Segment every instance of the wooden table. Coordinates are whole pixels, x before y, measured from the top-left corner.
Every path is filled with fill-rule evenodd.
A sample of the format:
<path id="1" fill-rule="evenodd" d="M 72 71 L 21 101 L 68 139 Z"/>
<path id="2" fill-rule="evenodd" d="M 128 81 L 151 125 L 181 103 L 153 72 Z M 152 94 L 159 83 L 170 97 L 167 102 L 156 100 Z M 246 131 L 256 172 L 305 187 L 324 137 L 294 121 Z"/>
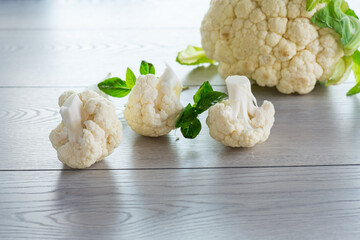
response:
<path id="1" fill-rule="evenodd" d="M 251 149 L 230 149 L 210 138 L 206 126 L 196 140 L 183 139 L 178 131 L 157 139 L 143 137 L 136 134 L 127 126 L 122 114 L 126 99 L 113 99 L 124 127 L 123 143 L 112 155 L 89 169 L 79 170 L 69 169 L 60 163 L 48 139 L 48 134 L 60 121 L 56 99 L 64 90 L 73 89 L 80 91 L 89 85 L 98 82 L 109 72 L 116 76 L 123 76 L 127 66 L 137 70 L 140 61 L 144 59 L 155 64 L 158 74 L 164 69 L 164 61 L 172 65 L 183 81 L 190 89 L 182 94 L 183 103 L 190 102 L 192 95 L 204 80 L 210 80 L 217 90 L 225 90 L 222 79 L 217 75 L 215 67 L 194 68 L 177 65 L 174 60 L 177 52 L 190 44 L 200 45 L 199 25 L 208 6 L 208 0 L 174 0 L 94 1 L 90 0 L 38 1 L 0 1 L 0 239 L 9 239 L 256 239 L 360 239 L 360 96 L 346 97 L 345 93 L 353 85 L 354 79 L 340 86 L 327 88 L 319 85 L 312 93 L 305 96 L 279 94 L 275 89 L 252 87 L 259 101 L 270 99 L 276 107 L 276 122 L 268 141 Z M 360 5 L 357 0 L 349 0 L 351 6 L 359 12 Z M 201 120 L 205 126 L 205 114 Z"/>

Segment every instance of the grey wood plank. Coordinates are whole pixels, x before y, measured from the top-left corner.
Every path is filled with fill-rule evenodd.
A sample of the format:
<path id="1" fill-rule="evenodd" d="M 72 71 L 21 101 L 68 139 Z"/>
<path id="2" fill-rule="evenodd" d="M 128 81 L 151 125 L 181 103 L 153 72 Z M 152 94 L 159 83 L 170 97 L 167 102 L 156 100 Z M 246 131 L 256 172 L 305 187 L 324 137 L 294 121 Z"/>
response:
<path id="1" fill-rule="evenodd" d="M 217 167 L 322 165 L 355 164 L 360 164 L 360 129 L 358 125 L 360 119 L 359 102 L 359 97 L 346 97 L 345 93 L 350 88 L 351 84 L 345 84 L 340 86 L 327 88 L 319 85 L 314 92 L 305 96 L 279 94 L 275 89 L 263 88 L 254 86 L 253 90 L 260 103 L 265 99 L 271 100 L 276 108 L 275 123 L 268 141 L 253 148 L 232 149 L 224 146 L 210 137 L 205 121 L 207 114 L 202 115 L 203 130 L 196 140 L 184 139 L 179 131 L 173 131 L 167 136 L 160 138 L 148 138 L 136 134 L 128 127 L 122 115 L 122 111 L 127 99 L 113 99 L 118 109 L 119 117 L 122 121 L 124 126 L 124 135 L 123 142 L 116 151 L 102 162 L 95 164 L 92 168 L 103 169 L 178 168 Z M 62 164 L 57 160 L 56 151 L 52 148 L 47 135 L 60 121 L 57 104 L 57 98 L 66 88 L 0 88 L 0 156 L 1 162 L 0 169 L 62 169 Z M 198 87 L 191 87 L 191 89 L 183 92 L 181 100 L 185 104 L 192 101 L 192 96 Z M 224 86 L 219 86 L 214 89 L 225 91 Z"/>
<path id="2" fill-rule="evenodd" d="M 120 0 L 116 1 L 112 0 L 67 0 L 63 1 L 43 0 L 17 0 L 15 1 L 0 1 L 0 29 L 111 29 L 109 30 L 127 28 L 131 29 L 136 28 L 140 29 L 159 28 L 199 28 L 203 16 L 208 8 L 209 0 L 184 0 L 180 1 L 158 0 Z"/>
<path id="3" fill-rule="evenodd" d="M 97 82 L 105 77 L 110 72 L 115 76 L 124 77 L 127 67 L 131 67 L 137 74 L 141 60 L 146 60 L 154 64 L 159 76 L 165 67 L 165 62 L 170 64 L 186 85 L 198 85 L 206 79 L 212 79 L 219 84 L 224 82 L 214 66 L 206 69 L 202 66 L 193 72 L 194 67 L 182 66 L 175 62 L 177 52 L 183 49 L 189 44 L 200 45 L 200 34 L 198 29 L 178 29 L 160 30 L 139 30 L 97 31 L 0 31 L 0 86 L 85 86 Z"/>
<path id="4" fill-rule="evenodd" d="M 7 1 L 0 1 L 0 29 L 113 29 L 136 28 L 140 29 L 155 28 L 199 28 L 202 19 L 208 8 L 210 0 L 184 0 L 180 1 L 158 0 L 121 0 L 117 1 L 111 0 L 102 0 L 98 1 L 92 0 L 67 0 L 63 1 L 43 0 L 19 0 L 13 1 L 9 0 Z M 356 11 L 360 11 L 360 4 L 358 0 L 347 0 L 351 8 Z"/>
<path id="5" fill-rule="evenodd" d="M 148 170 L 142 171 L 96 171 L 2 172 L 0 183 L 0 238 L 5 239 L 167 239 L 272 239 L 276 240 L 289 239 L 342 239 L 360 239 L 360 166 L 352 167 L 266 168 L 219 169 Z"/>
<path id="6" fill-rule="evenodd" d="M 164 61 L 171 63 L 182 80 L 189 85 L 196 85 L 205 78 L 212 78 L 218 83 L 222 82 L 221 78 L 215 74 L 215 69 L 206 72 L 206 76 L 200 75 L 206 71 L 191 72 L 191 67 L 181 66 L 174 62 L 178 51 L 184 49 L 187 44 L 200 45 L 200 38 L 199 27 L 202 17 L 208 6 L 208 1 L 202 0 L 192 1 L 188 0 L 184 1 L 93 1 L 23 1 L 0 1 L 0 32 L 0 86 L 83 86 L 91 82 L 96 82 L 110 72 L 116 75 L 123 76 L 127 65 L 137 70 L 139 62 L 143 59 L 153 62 L 161 73 Z M 360 9 L 359 2 L 353 0 L 349 3 L 356 10 Z M 129 27 L 120 27 L 124 24 Z M 354 77 L 350 81 L 354 82 Z"/>

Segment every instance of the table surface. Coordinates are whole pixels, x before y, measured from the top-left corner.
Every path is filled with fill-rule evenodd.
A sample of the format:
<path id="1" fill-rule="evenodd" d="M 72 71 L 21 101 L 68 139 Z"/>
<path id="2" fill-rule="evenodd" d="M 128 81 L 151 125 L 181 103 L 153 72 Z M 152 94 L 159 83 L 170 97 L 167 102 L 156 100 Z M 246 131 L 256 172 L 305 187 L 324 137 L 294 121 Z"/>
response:
<path id="1" fill-rule="evenodd" d="M 317 86 L 313 92 L 305 96 L 280 94 L 275 89 L 253 86 L 253 92 L 260 102 L 266 99 L 272 101 L 276 109 L 276 121 L 269 139 L 264 143 L 248 149 L 234 149 L 223 146 L 211 138 L 205 126 L 196 141 L 184 139 L 179 131 L 173 131 L 167 136 L 154 139 L 139 136 L 128 127 L 122 114 L 126 99 L 113 99 L 123 126 L 123 142 L 110 157 L 88 169 L 74 170 L 66 167 L 57 160 L 56 152 L 51 146 L 47 135 L 60 121 L 56 99 L 63 91 L 71 89 L 79 91 L 99 81 L 109 72 L 116 76 L 124 75 L 127 66 L 136 69 L 142 59 L 155 63 L 158 73 L 164 69 L 164 61 L 173 67 L 189 90 L 182 92 L 182 102 L 186 104 L 202 82 L 207 79 L 219 90 L 226 90 L 214 66 L 194 68 L 178 65 L 174 60 L 177 52 L 189 44 L 200 45 L 199 25 L 208 7 L 209 0 L 155 1 L 146 0 L 118 1 L 73 0 L 53 1 L 18 0 L 0 2 L 0 239 L 7 239 L 259 239 L 360 239 L 360 96 L 346 97 L 345 93 L 354 83 L 353 77 L 345 84 L 334 87 Z M 360 1 L 349 0 L 350 6 L 359 12 Z M 205 115 L 200 118 L 206 127 Z"/>

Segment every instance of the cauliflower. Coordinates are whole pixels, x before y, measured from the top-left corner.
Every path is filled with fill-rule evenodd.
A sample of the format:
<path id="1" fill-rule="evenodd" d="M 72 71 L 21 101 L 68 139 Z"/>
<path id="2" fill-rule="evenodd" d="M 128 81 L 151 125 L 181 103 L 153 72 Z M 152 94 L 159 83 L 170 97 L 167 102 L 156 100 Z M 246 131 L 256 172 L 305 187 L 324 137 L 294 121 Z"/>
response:
<path id="1" fill-rule="evenodd" d="M 266 100 L 261 107 L 257 106 L 256 100 L 251 91 L 251 86 L 250 82 L 246 77 L 240 76 L 230 76 L 226 79 L 226 83 L 229 95 L 229 99 L 216 104 L 209 109 L 208 116 L 206 122 L 209 128 L 211 137 L 227 146 L 234 147 L 250 147 L 263 142 L 269 137 L 271 129 L 275 120 L 274 117 L 275 112 L 273 104 Z"/>
<path id="2" fill-rule="evenodd" d="M 53 146 L 57 151 L 59 160 L 68 166 L 74 168 L 86 168 L 101 160 L 112 153 L 115 148 L 119 146 L 122 136 L 122 126 L 121 122 L 117 117 L 114 104 L 98 94 L 89 90 L 87 90 L 81 93 L 77 93 L 73 91 L 65 91 L 59 98 L 60 113 L 62 117 L 62 121 L 55 129 L 51 131 L 49 138 Z"/>
<path id="3" fill-rule="evenodd" d="M 206 63 L 214 64 L 214 60 L 219 62 L 218 72 L 224 77 L 237 74 L 244 75 L 255 80 L 258 85 L 271 87 L 276 86 L 279 91 L 287 94 L 294 93 L 305 94 L 312 91 L 317 81 L 325 82 L 326 86 L 339 84 L 346 80 L 352 69 L 357 80 L 357 84 L 346 95 L 352 95 L 360 92 L 359 51 L 357 50 L 360 46 L 360 21 L 354 12 L 344 0 L 212 0 L 208 11 L 201 24 L 202 48 L 191 46 L 178 53 L 176 61 L 184 65 L 196 65 Z"/>
<path id="4" fill-rule="evenodd" d="M 137 133 L 145 136 L 156 137 L 168 134 L 173 129 L 175 129 L 176 120 L 182 111 L 183 107 L 179 100 L 182 89 L 182 85 L 172 69 L 167 66 L 162 76 L 158 79 L 155 75 L 151 74 L 143 75 L 139 76 L 134 87 L 132 88 L 127 105 L 124 111 L 124 116 L 129 126 Z"/>
<path id="5" fill-rule="evenodd" d="M 202 45 L 208 57 L 219 62 L 218 72 L 224 77 L 231 75 L 244 75 L 256 81 L 258 85 L 271 87 L 276 86 L 280 92 L 289 94 L 294 92 L 305 94 L 312 91 L 317 81 L 325 81 L 329 79 L 335 70 L 335 64 L 344 56 L 344 52 L 339 35 L 329 28 L 321 29 L 312 23 L 311 19 L 315 12 L 325 5 L 320 3 L 310 12 L 306 11 L 306 0 L 212 0 L 208 12 L 203 19 L 201 27 Z"/>

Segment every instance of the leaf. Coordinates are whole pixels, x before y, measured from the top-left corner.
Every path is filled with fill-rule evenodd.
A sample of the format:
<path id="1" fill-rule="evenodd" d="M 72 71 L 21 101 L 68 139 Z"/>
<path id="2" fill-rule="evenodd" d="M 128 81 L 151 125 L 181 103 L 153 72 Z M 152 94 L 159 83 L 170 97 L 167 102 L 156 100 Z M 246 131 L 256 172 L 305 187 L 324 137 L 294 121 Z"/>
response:
<path id="1" fill-rule="evenodd" d="M 131 88 L 135 85 L 136 81 L 136 77 L 132 70 L 129 68 L 127 68 L 126 75 L 126 83 L 129 88 Z"/>
<path id="2" fill-rule="evenodd" d="M 350 96 L 356 94 L 360 92 L 360 53 L 358 49 L 354 54 L 353 57 L 353 64 L 352 69 L 354 73 L 356 81 L 356 85 L 347 92 L 347 96 Z"/>
<path id="3" fill-rule="evenodd" d="M 155 69 L 153 64 L 149 63 L 148 62 L 149 66 L 149 73 L 155 75 Z"/>
<path id="4" fill-rule="evenodd" d="M 358 50 L 357 49 L 353 55 L 353 67 L 352 67 L 356 80 L 357 84 L 358 83 L 360 82 L 360 51 Z"/>
<path id="5" fill-rule="evenodd" d="M 327 3 L 331 1 L 332 0 L 307 0 L 306 6 L 306 10 L 308 11 L 312 11 L 316 6 L 317 5 L 323 3 Z"/>
<path id="6" fill-rule="evenodd" d="M 350 75 L 353 63 L 353 56 L 344 56 L 343 58 L 339 59 L 335 66 L 335 68 L 334 72 L 330 78 L 326 83 L 325 85 L 327 86 L 332 85 L 338 85 L 344 82 L 349 76 Z"/>
<path id="7" fill-rule="evenodd" d="M 359 82 L 357 83 L 356 84 L 356 85 L 348 91 L 346 95 L 349 96 L 357 94 L 360 92 L 360 82 Z"/>
<path id="8" fill-rule="evenodd" d="M 350 9 L 346 1 L 342 0 L 330 0 L 326 6 L 314 14 L 312 18 L 313 23 L 322 28 L 331 28 L 341 36 L 341 43 L 343 44 L 345 56 L 336 63 L 334 72 L 330 79 L 326 82 L 326 86 L 331 85 L 340 84 L 348 78 L 352 69 L 357 80 L 357 84 L 347 92 L 347 96 L 359 93 L 359 81 L 360 77 L 359 68 L 359 51 L 357 50 L 360 46 L 360 22 L 358 17 L 354 11 Z M 310 2 L 314 3 L 315 2 L 324 1 L 326 0 L 307 0 L 307 7 Z"/>
<path id="9" fill-rule="evenodd" d="M 205 96 L 200 99 L 196 106 L 196 113 L 199 114 L 200 114 L 208 109 L 212 106 L 228 97 L 227 94 L 221 92 L 213 91 L 212 92 L 208 92 Z"/>
<path id="10" fill-rule="evenodd" d="M 195 112 L 195 108 L 192 107 L 190 103 L 185 107 L 185 109 L 184 110 L 178 119 L 176 123 L 176 127 L 178 128 L 184 126 L 185 126 L 196 118 L 197 118 L 198 114 Z"/>
<path id="11" fill-rule="evenodd" d="M 342 0 L 331 0 L 326 6 L 314 14 L 312 18 L 312 22 L 321 28 L 331 28 L 341 36 L 341 41 L 344 47 L 344 51 L 346 56 L 352 55 L 360 46 L 360 21 L 356 17 L 352 16 L 353 11 L 349 8 L 346 2 Z"/>
<path id="12" fill-rule="evenodd" d="M 357 19 L 359 19 L 359 18 L 356 14 L 354 10 L 350 9 L 347 9 L 345 12 L 346 15 L 354 17 Z"/>
<path id="13" fill-rule="evenodd" d="M 143 75 L 151 74 L 155 74 L 155 69 L 153 65 L 154 64 L 149 63 L 145 61 L 142 61 L 140 67 L 140 74 Z"/>
<path id="14" fill-rule="evenodd" d="M 149 73 L 149 67 L 147 62 L 146 61 L 142 61 L 140 67 L 140 73 L 141 75 L 145 75 Z"/>
<path id="15" fill-rule="evenodd" d="M 201 98 L 205 96 L 208 92 L 212 92 L 213 90 L 213 89 L 209 82 L 207 81 L 203 83 L 197 91 L 193 97 L 194 102 L 195 104 L 193 105 L 196 105 Z"/>
<path id="16" fill-rule="evenodd" d="M 341 4 L 341 9 L 346 15 L 354 17 L 357 19 L 359 19 L 354 10 L 350 9 L 348 4 L 347 2 L 343 0 Z"/>
<path id="17" fill-rule="evenodd" d="M 176 60 L 179 63 L 183 65 L 198 65 L 204 63 L 208 63 L 213 64 L 217 62 L 206 57 L 205 52 L 202 48 L 189 45 L 188 46 L 185 50 L 178 52 L 178 54 Z"/>
<path id="18" fill-rule="evenodd" d="M 192 139 L 196 138 L 196 136 L 200 133 L 201 129 L 202 128 L 201 123 L 199 119 L 196 118 L 192 120 L 187 126 L 181 127 L 181 131 L 184 137 L 187 138 Z"/>
<path id="19" fill-rule="evenodd" d="M 121 80 L 121 79 L 116 77 L 112 78 L 111 79 L 109 74 L 107 79 L 99 83 L 98 86 L 99 89 L 108 95 L 115 97 L 120 97 L 118 98 L 124 97 L 130 93 L 132 88 L 135 86 L 136 82 L 136 77 L 133 71 L 129 68 L 127 68 L 126 75 L 126 81 Z M 140 67 L 140 71 L 142 75 L 149 74 L 155 74 L 155 70 L 154 65 L 145 61 L 142 61 Z"/>
<path id="20" fill-rule="evenodd" d="M 195 102 L 193 106 L 189 103 L 185 108 L 181 115 L 179 117 L 176 123 L 176 128 L 181 128 L 181 131 L 184 137 L 193 139 L 198 135 L 201 130 L 201 124 L 198 118 L 198 115 L 205 111 L 209 108 L 223 99 L 227 98 L 226 94 L 221 92 L 213 91 L 213 89 L 209 82 L 204 82 L 195 94 L 193 98 Z"/>
<path id="21" fill-rule="evenodd" d="M 120 78 L 114 77 L 115 78 L 110 78 L 103 81 L 98 84 L 98 88 L 102 91 L 108 95 L 113 96 L 111 97 L 116 97 L 120 98 L 124 97 L 130 93 L 131 89 L 131 88 L 128 87 L 125 81 L 121 80 Z"/>

